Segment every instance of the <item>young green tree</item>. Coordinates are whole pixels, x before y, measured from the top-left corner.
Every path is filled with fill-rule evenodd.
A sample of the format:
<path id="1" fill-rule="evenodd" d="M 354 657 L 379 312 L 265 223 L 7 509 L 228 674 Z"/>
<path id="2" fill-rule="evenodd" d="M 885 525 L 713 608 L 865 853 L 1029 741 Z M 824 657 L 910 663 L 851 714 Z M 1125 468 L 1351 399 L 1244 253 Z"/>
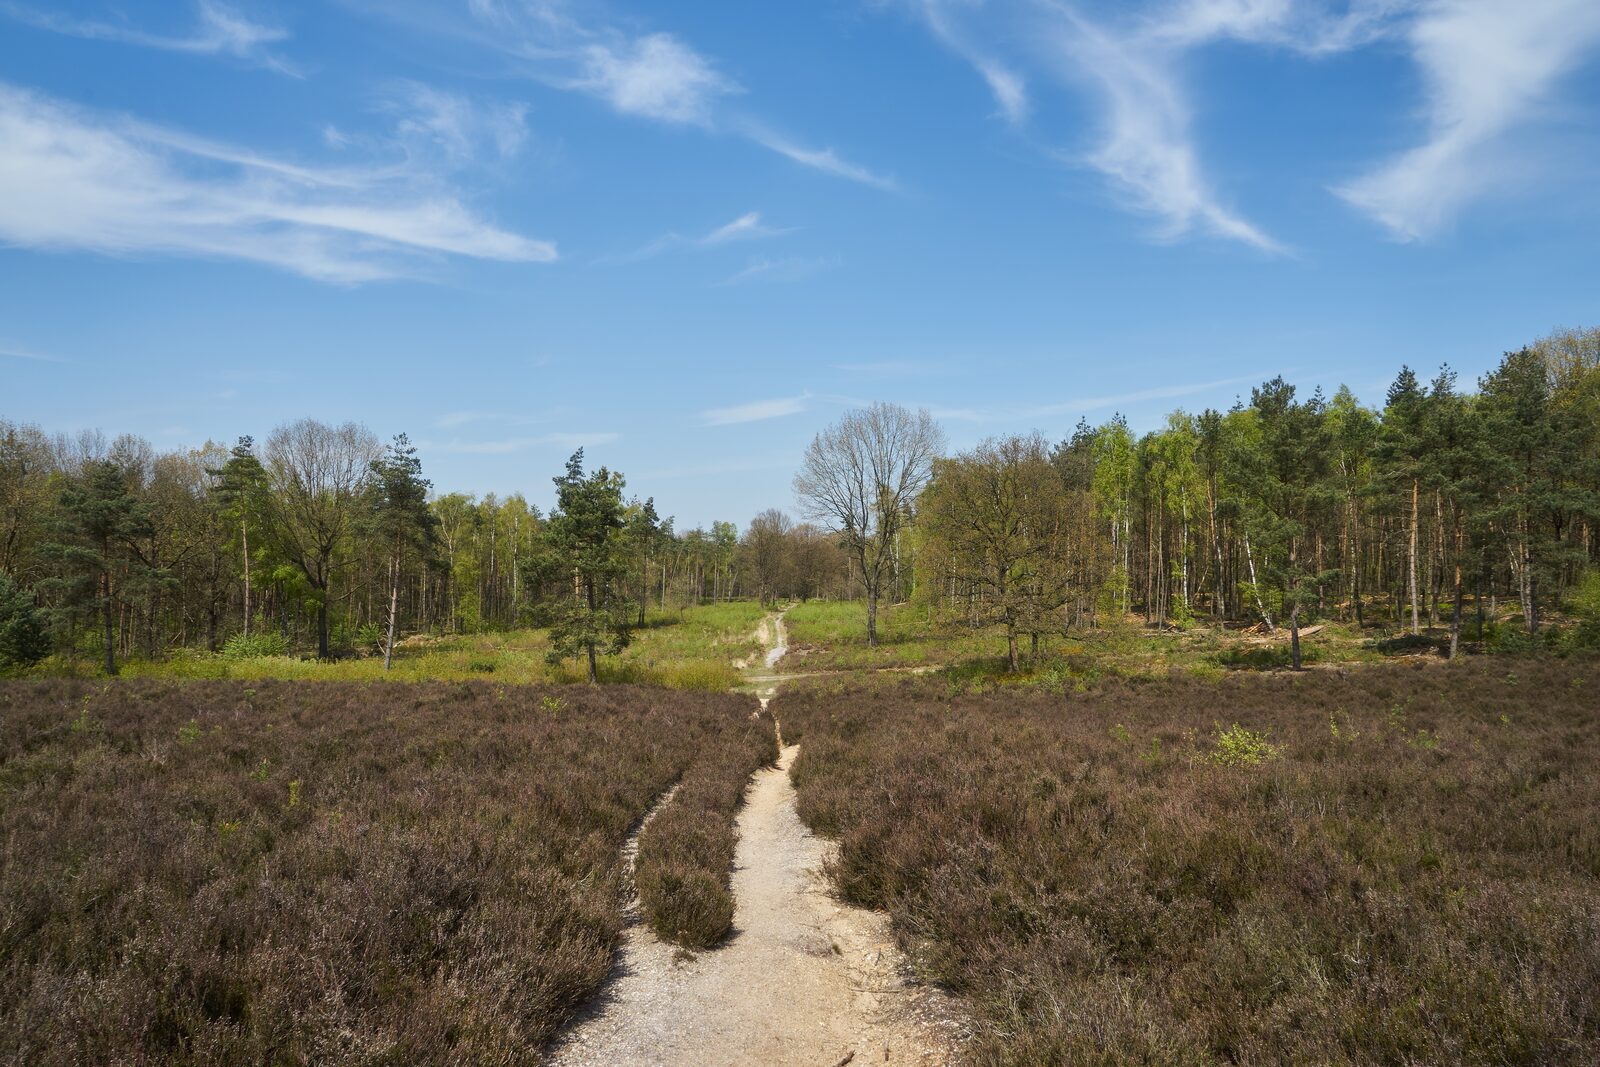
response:
<path id="1" fill-rule="evenodd" d="M 422 477 L 420 460 L 405 434 L 398 434 L 381 457 L 371 463 L 370 511 L 366 519 L 366 530 L 386 552 L 389 592 L 384 644 L 384 670 L 390 670 L 399 612 L 399 591 L 403 573 L 408 565 L 424 565 L 436 558 L 438 542 L 438 520 L 429 507 L 428 498 L 431 482 Z"/>
<path id="2" fill-rule="evenodd" d="M 670 531 L 671 519 L 663 523 L 656 511 L 652 497 L 642 502 L 635 500 L 625 508 L 624 527 L 621 544 L 626 555 L 631 575 L 638 579 L 637 613 L 636 622 L 641 628 L 646 622 L 645 614 L 649 599 L 652 560 L 660 549 L 664 532 Z"/>
<path id="3" fill-rule="evenodd" d="M 9 577 L 0 572 L 0 673 L 30 666 L 48 655 L 50 646 L 47 630 L 31 596 L 14 586 Z"/>
<path id="4" fill-rule="evenodd" d="M 1073 526 L 1064 485 L 1043 437 L 1035 434 L 986 441 L 970 452 L 936 461 L 934 476 L 920 503 L 920 511 L 932 543 L 932 554 L 955 580 L 979 594 L 980 615 L 1005 626 L 1009 671 L 1019 671 L 1018 633 L 1026 628 L 1036 634 L 1071 596 L 1071 533 Z"/>
<path id="5" fill-rule="evenodd" d="M 1407 511 L 1406 532 L 1406 599 L 1410 602 L 1411 634 L 1420 634 L 1420 599 L 1418 587 L 1418 559 L 1421 512 L 1420 508 L 1428 396 L 1412 369 L 1404 365 L 1388 391 L 1376 448 L 1377 463 L 1381 474 L 1375 487 L 1393 508 L 1396 504 Z"/>
<path id="6" fill-rule="evenodd" d="M 1290 629 L 1292 667 L 1301 670 L 1300 623 L 1316 606 L 1315 586 L 1338 576 L 1336 572 L 1319 571 L 1306 536 L 1334 496 L 1328 477 L 1330 445 L 1325 404 L 1319 391 L 1310 401 L 1296 402 L 1294 387 L 1279 377 L 1252 391 L 1252 405 L 1260 430 L 1260 448 L 1254 462 L 1249 483 L 1261 512 L 1265 568 L 1281 594 L 1281 610 L 1287 615 Z"/>
<path id="7" fill-rule="evenodd" d="M 1528 633 L 1536 633 L 1539 625 L 1539 599 L 1545 584 L 1584 559 L 1583 549 L 1568 538 L 1569 527 L 1582 516 L 1593 522 L 1600 505 L 1581 473 L 1595 462 L 1586 456 L 1585 443 L 1593 440 L 1594 430 L 1582 407 L 1556 404 L 1547 363 L 1537 352 L 1527 349 L 1507 354 L 1498 368 L 1481 381 L 1478 405 L 1483 417 L 1483 432 L 1492 446 L 1489 453 L 1496 498 L 1485 514 L 1500 533 L 1508 552 L 1512 575 L 1517 584 Z"/>
<path id="8" fill-rule="evenodd" d="M 382 453 L 376 437 L 364 427 L 350 422 L 336 428 L 309 418 L 274 429 L 266 445 L 267 466 L 273 492 L 273 530 L 281 555 L 297 569 L 306 582 L 317 612 L 318 657 L 325 659 L 330 655 L 329 601 L 334 577 L 345 561 L 342 555 L 362 512 L 361 505 L 372 461 Z"/>
<path id="9" fill-rule="evenodd" d="M 1439 505 L 1443 565 L 1453 573 L 1449 655 L 1453 660 L 1458 653 L 1464 589 L 1464 572 L 1478 549 L 1472 527 L 1479 522 L 1483 496 L 1483 477 L 1490 464 L 1484 449 L 1481 421 L 1468 397 L 1459 394 L 1455 388 L 1456 375 L 1446 365 L 1431 384 L 1423 424 L 1420 470 L 1423 483 L 1435 495 Z"/>
<path id="10" fill-rule="evenodd" d="M 579 656 L 586 658 L 589 682 L 597 681 L 597 655 L 619 653 L 629 643 L 632 619 L 631 605 L 622 589 L 629 568 L 621 540 L 624 528 L 623 477 L 602 467 L 587 476 L 583 469 L 583 452 L 581 448 L 569 459 L 565 474 L 554 479 L 558 501 L 542 533 L 546 550 L 538 565 L 542 576 L 570 586 L 556 597 L 549 658 L 552 663 Z"/>
<path id="11" fill-rule="evenodd" d="M 220 468 L 207 468 L 213 480 L 211 492 L 214 505 L 222 517 L 238 526 L 243 584 L 243 633 L 248 639 L 253 615 L 250 531 L 263 521 L 270 507 L 268 474 L 254 452 L 253 439 L 247 435 L 239 438 Z"/>
<path id="12" fill-rule="evenodd" d="M 69 613 L 85 616 L 99 615 L 102 630 L 105 673 L 116 675 L 115 608 L 119 591 L 124 583 L 136 584 L 152 576 L 142 574 L 136 543 L 152 533 L 149 508 L 132 493 L 126 471 L 117 463 L 107 460 L 94 460 L 86 463 L 81 480 L 68 485 L 61 495 L 56 522 L 57 539 L 45 547 L 47 555 L 58 564 L 59 573 L 46 583 L 57 593 Z"/>

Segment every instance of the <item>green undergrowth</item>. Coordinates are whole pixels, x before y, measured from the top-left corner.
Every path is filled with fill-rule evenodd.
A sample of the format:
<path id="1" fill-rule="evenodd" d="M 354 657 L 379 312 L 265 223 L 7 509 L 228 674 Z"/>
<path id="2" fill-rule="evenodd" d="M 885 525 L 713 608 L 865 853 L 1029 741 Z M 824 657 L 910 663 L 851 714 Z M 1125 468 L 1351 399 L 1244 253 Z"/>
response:
<path id="1" fill-rule="evenodd" d="M 183 649 L 157 661 L 130 660 L 121 667 L 123 676 L 198 680 L 391 681 L 403 682 L 489 680 L 511 684 L 568 684 L 586 681 L 585 666 L 574 660 L 552 665 L 546 660 L 549 644 L 542 629 L 409 639 L 398 643 L 392 668 L 386 671 L 380 655 L 361 655 L 326 661 L 279 654 L 285 643 L 276 635 L 253 635 L 250 640 L 232 639 L 219 654 Z M 736 601 L 647 614 L 646 624 L 635 630 L 632 643 L 622 654 L 600 658 L 598 672 L 602 683 L 662 686 L 681 690 L 726 691 L 742 682 L 736 661 L 747 660 L 761 651 L 755 632 L 766 611 L 753 602 Z M 94 670 L 90 660 L 75 665 L 58 657 L 35 672 L 41 674 Z"/>

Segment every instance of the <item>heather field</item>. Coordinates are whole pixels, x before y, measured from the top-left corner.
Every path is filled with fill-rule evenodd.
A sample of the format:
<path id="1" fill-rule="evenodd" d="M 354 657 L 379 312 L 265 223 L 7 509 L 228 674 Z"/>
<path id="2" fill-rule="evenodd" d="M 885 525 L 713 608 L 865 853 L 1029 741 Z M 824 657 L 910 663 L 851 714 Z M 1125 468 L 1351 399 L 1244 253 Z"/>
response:
<path id="1" fill-rule="evenodd" d="M 499 686 L 489 682 L 395 685 L 60 680 L 0 683 L 0 1062 L 24 1063 L 526 1063 L 608 974 L 622 923 L 623 841 L 655 799 L 677 782 L 683 818 L 657 821 L 639 843 L 646 915 L 665 935 L 701 947 L 728 930 L 732 807 L 751 772 L 776 758 L 772 727 L 748 698 L 617 686 L 587 689 Z"/>
<path id="2" fill-rule="evenodd" d="M 771 709 L 801 753 L 793 771 L 802 818 L 840 845 L 830 873 L 845 900 L 891 912 L 898 940 L 922 975 L 966 997 L 977 1035 L 968 1051 L 977 1063 L 1236 1063 L 1589 1064 L 1600 1060 L 1600 672 L 1594 660 L 1494 659 L 1442 667 L 1394 666 L 1204 679 L 1110 680 L 1064 696 L 1032 689 L 973 695 L 941 678 L 885 680 L 870 688 L 818 684 L 779 697 Z"/>

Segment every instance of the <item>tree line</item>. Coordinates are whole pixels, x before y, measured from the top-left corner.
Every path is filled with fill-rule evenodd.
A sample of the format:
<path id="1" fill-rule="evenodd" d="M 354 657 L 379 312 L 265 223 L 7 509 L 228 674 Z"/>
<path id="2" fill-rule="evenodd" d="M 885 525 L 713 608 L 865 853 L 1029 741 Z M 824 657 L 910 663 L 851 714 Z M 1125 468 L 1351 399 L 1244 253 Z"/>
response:
<path id="1" fill-rule="evenodd" d="M 830 536 L 774 513 L 756 518 L 743 539 L 729 521 L 680 532 L 649 500 L 626 496 L 623 476 L 604 468 L 585 473 L 581 451 L 555 479 L 557 505 L 547 515 L 522 496 L 435 494 L 416 450 L 403 434 L 384 444 L 365 426 L 302 420 L 278 427 L 261 444 L 246 435 L 232 445 L 161 451 L 137 436 L 48 435 L 36 427 L 0 421 L 0 669 L 33 663 L 51 654 L 97 662 L 109 674 L 128 656 L 155 659 L 182 647 L 239 654 L 392 655 L 396 641 L 415 633 L 449 634 L 538 625 L 551 627 L 554 653 L 582 658 L 621 647 L 651 607 L 662 612 L 709 600 L 847 595 L 849 570 Z"/>
<path id="2" fill-rule="evenodd" d="M 181 647 L 252 654 L 391 654 L 405 635 L 549 626 L 553 654 L 588 659 L 622 647 L 648 612 L 731 598 L 865 597 L 868 641 L 876 644 L 879 602 L 920 601 L 948 619 L 1004 628 L 1010 665 L 1019 666 L 1021 641 L 1136 615 L 1152 626 L 1182 625 L 1196 616 L 1287 631 L 1296 666 L 1302 625 L 1326 617 L 1409 630 L 1447 625 L 1452 656 L 1469 612 L 1479 632 L 1507 603 L 1528 636 L 1596 565 L 1600 499 L 1600 330 L 1564 331 L 1509 354 L 1470 391 L 1447 366 L 1427 381 L 1402 367 L 1380 407 L 1363 406 L 1348 389 L 1302 396 L 1281 377 L 1264 383 L 1227 411 L 1173 412 L 1159 429 L 1137 436 L 1121 416 L 1055 440 L 1036 433 L 1000 437 L 952 455 L 931 416 L 887 403 L 848 413 L 812 441 L 793 484 L 806 524 L 772 508 L 740 530 L 727 521 L 683 532 L 606 468 L 586 473 L 581 451 L 555 479 L 556 506 L 546 515 L 524 498 L 435 493 L 404 434 L 385 445 L 366 427 L 302 420 L 278 427 L 265 440 L 161 452 L 139 437 L 58 436 L 0 420 L 0 668 L 58 655 L 98 659 L 108 673 L 126 656 L 157 658 Z"/>
<path id="3" fill-rule="evenodd" d="M 1037 432 L 992 439 L 957 455 L 943 456 L 943 437 L 927 415 L 884 404 L 850 414 L 815 438 L 794 487 L 808 514 L 826 519 L 858 566 L 874 644 L 877 600 L 916 598 L 952 618 L 1005 628 L 1010 667 L 1019 667 L 1019 637 L 1032 639 L 1137 613 L 1151 626 L 1181 625 L 1198 615 L 1288 632 L 1293 664 L 1300 666 L 1299 630 L 1309 619 L 1332 618 L 1409 630 L 1448 625 L 1450 656 L 1460 648 L 1464 613 L 1473 613 L 1479 633 L 1507 602 L 1529 636 L 1600 559 L 1600 330 L 1563 331 L 1506 356 L 1468 392 L 1446 365 L 1428 382 L 1402 367 L 1379 409 L 1363 406 L 1347 388 L 1304 396 L 1280 377 L 1264 383 L 1228 411 L 1173 412 L 1158 430 L 1136 436 L 1121 416 L 1053 442 Z"/>

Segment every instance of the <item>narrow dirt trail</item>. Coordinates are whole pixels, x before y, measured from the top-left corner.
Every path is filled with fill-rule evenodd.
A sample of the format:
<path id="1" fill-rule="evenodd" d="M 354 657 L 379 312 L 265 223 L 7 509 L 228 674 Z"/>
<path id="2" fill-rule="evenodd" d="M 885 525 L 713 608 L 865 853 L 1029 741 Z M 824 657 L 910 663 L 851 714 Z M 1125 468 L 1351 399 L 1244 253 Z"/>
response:
<path id="1" fill-rule="evenodd" d="M 617 972 L 590 1010 L 552 1050 L 551 1063 L 559 1065 L 736 1065 L 941 1064 L 950 1063 L 955 1034 L 954 1015 L 938 992 L 907 983 L 884 916 L 841 904 L 830 897 L 821 869 L 830 846 L 810 833 L 796 814 L 796 794 L 787 774 L 799 746 L 783 746 L 779 765 L 755 774 L 737 821 L 739 839 L 732 882 L 736 903 L 734 930 L 722 947 L 687 959 L 638 922 L 627 929 Z M 768 670 L 780 659 L 787 642 L 780 616 L 773 621 Z"/>

